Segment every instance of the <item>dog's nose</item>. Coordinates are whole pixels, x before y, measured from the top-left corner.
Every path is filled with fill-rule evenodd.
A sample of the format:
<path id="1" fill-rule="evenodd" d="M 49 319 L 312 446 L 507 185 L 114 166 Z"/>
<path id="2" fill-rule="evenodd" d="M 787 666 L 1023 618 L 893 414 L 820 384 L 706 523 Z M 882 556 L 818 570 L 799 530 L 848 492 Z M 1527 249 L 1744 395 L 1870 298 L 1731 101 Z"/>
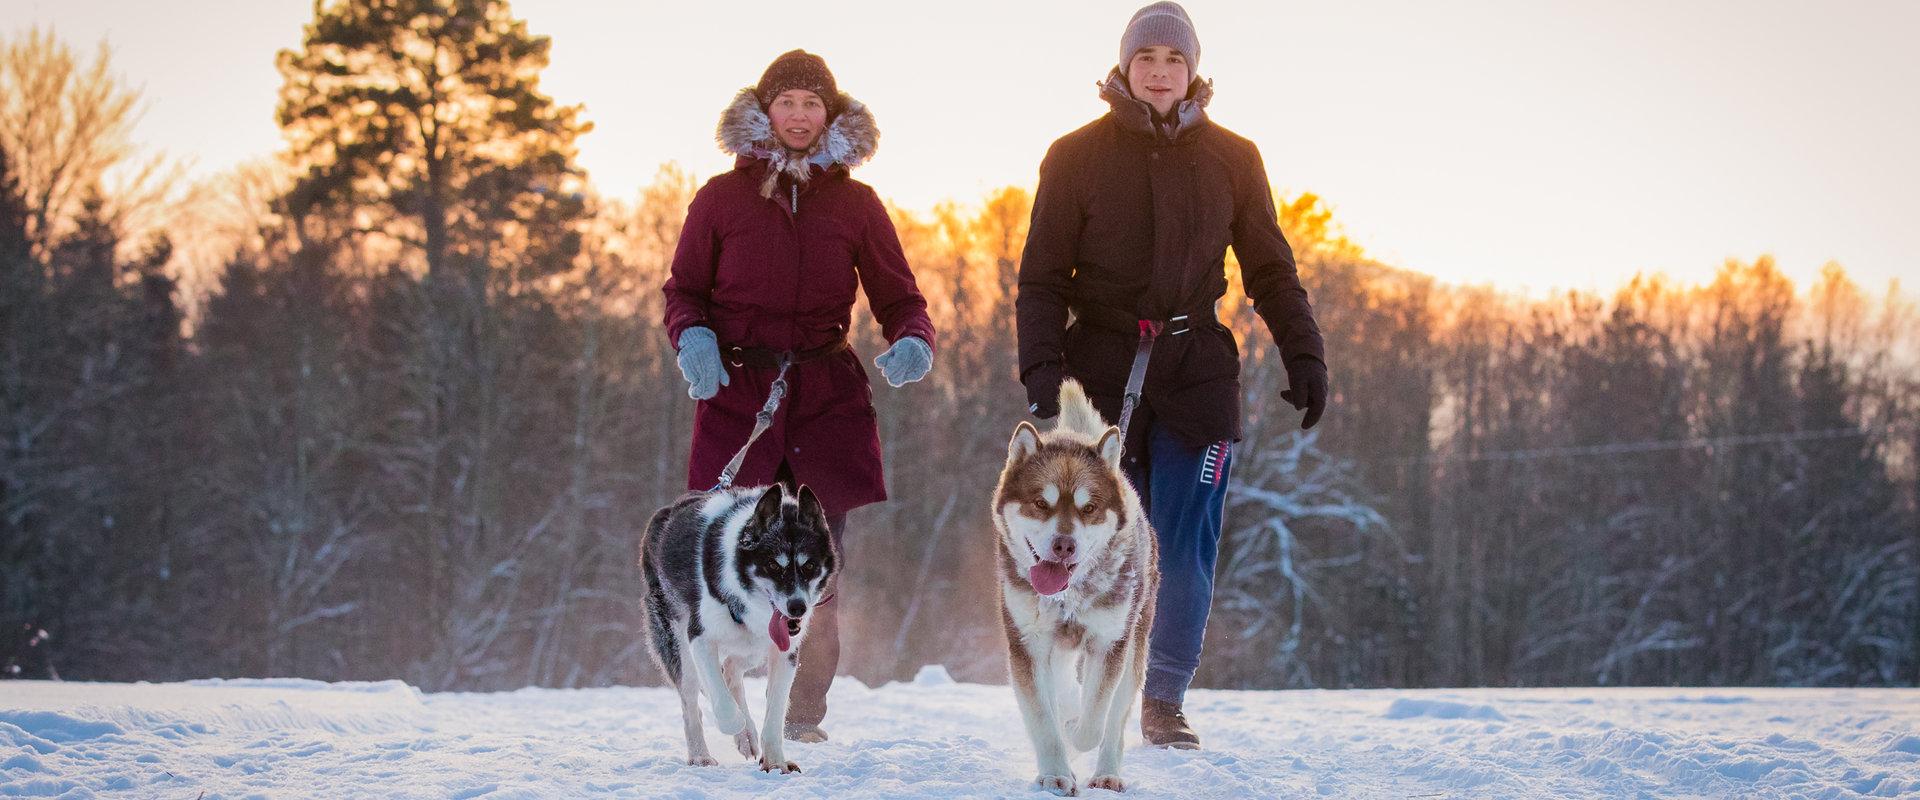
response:
<path id="1" fill-rule="evenodd" d="M 1073 537 L 1057 536 L 1052 539 L 1051 550 L 1054 561 L 1065 561 L 1073 556 L 1076 551 L 1076 543 Z"/>
<path id="2" fill-rule="evenodd" d="M 803 616 L 807 613 L 808 607 L 804 600 L 795 598 L 797 599 L 790 599 L 787 608 L 787 616 L 790 618 L 799 618 Z"/>

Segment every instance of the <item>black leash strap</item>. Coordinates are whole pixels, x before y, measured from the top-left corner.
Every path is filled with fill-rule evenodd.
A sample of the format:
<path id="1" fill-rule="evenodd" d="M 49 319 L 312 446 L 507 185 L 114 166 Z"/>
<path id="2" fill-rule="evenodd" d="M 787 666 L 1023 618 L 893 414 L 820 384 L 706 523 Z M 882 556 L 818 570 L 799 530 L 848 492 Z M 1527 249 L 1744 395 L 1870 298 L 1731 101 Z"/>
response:
<path id="1" fill-rule="evenodd" d="M 1126 386 L 1118 425 L 1121 441 L 1124 448 L 1131 419 L 1140 399 L 1155 339 L 1162 329 L 1162 322 L 1148 320 L 1138 320 L 1139 337 Z"/>
<path id="2" fill-rule="evenodd" d="M 711 491 L 722 491 L 730 489 L 745 457 L 754 443 L 771 425 L 775 414 L 787 391 L 785 375 L 792 362 L 792 352 L 785 352 L 780 355 L 778 372 L 770 387 L 768 398 L 760 411 L 756 414 L 754 427 L 745 443 L 720 473 L 717 484 Z"/>

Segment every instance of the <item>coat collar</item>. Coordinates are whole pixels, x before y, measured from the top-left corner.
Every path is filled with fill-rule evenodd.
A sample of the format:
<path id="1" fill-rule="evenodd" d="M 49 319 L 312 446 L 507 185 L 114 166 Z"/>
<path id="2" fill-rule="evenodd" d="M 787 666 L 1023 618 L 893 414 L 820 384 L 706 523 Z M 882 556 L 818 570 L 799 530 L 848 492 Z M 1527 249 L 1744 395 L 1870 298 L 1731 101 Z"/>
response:
<path id="1" fill-rule="evenodd" d="M 1213 95 L 1213 81 L 1195 78 L 1189 87 L 1188 96 L 1175 107 L 1173 124 L 1156 120 L 1151 105 L 1131 95 L 1125 76 L 1116 67 L 1099 86 L 1099 95 L 1111 105 L 1114 118 L 1127 130 L 1149 137 L 1158 142 L 1181 142 L 1208 123 L 1205 109 Z"/>
<path id="2" fill-rule="evenodd" d="M 765 177 L 761 180 L 760 195 L 770 198 L 781 175 L 787 175 L 794 183 L 803 183 L 817 172 L 844 170 L 861 164 L 871 158 L 877 148 L 879 132 L 869 109 L 842 91 L 838 98 L 841 109 L 811 148 L 803 153 L 791 152 L 776 140 L 769 117 L 761 106 L 753 86 L 739 90 L 723 112 L 716 130 L 716 140 L 724 151 L 736 155 L 738 165 L 747 166 L 755 162 L 765 165 Z"/>

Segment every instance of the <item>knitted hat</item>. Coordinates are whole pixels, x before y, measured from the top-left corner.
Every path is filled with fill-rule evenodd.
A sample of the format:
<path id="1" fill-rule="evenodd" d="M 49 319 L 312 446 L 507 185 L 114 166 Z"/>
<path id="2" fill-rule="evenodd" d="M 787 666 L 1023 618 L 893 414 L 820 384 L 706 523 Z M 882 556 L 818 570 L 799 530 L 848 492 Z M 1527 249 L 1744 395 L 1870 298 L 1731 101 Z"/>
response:
<path id="1" fill-rule="evenodd" d="M 793 89 L 802 89 L 814 92 L 825 104 L 830 115 L 837 114 L 839 94 L 835 80 L 822 58 L 801 49 L 795 49 L 779 56 L 764 72 L 755 88 L 755 93 L 764 108 L 784 92 Z"/>
<path id="2" fill-rule="evenodd" d="M 1200 46 L 1192 23 L 1184 9 L 1176 2 L 1164 1 L 1150 4 L 1137 11 L 1128 24 L 1121 41 L 1118 65 L 1124 75 L 1134 55 L 1144 48 L 1159 45 L 1168 47 L 1181 53 L 1187 60 L 1190 75 L 1197 75 L 1200 56 Z"/>

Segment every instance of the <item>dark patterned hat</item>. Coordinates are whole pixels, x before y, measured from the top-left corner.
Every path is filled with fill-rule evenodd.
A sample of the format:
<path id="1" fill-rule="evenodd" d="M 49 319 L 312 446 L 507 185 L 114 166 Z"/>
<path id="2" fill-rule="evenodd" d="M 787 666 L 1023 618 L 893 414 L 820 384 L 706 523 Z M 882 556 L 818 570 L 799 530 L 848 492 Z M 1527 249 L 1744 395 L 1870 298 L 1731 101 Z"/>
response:
<path id="1" fill-rule="evenodd" d="M 801 49 L 795 49 L 779 56 L 764 72 L 755 88 L 755 93 L 763 106 L 768 105 L 783 92 L 793 89 L 802 89 L 815 92 L 826 105 L 830 115 L 837 113 L 839 94 L 835 79 L 822 58 Z"/>

